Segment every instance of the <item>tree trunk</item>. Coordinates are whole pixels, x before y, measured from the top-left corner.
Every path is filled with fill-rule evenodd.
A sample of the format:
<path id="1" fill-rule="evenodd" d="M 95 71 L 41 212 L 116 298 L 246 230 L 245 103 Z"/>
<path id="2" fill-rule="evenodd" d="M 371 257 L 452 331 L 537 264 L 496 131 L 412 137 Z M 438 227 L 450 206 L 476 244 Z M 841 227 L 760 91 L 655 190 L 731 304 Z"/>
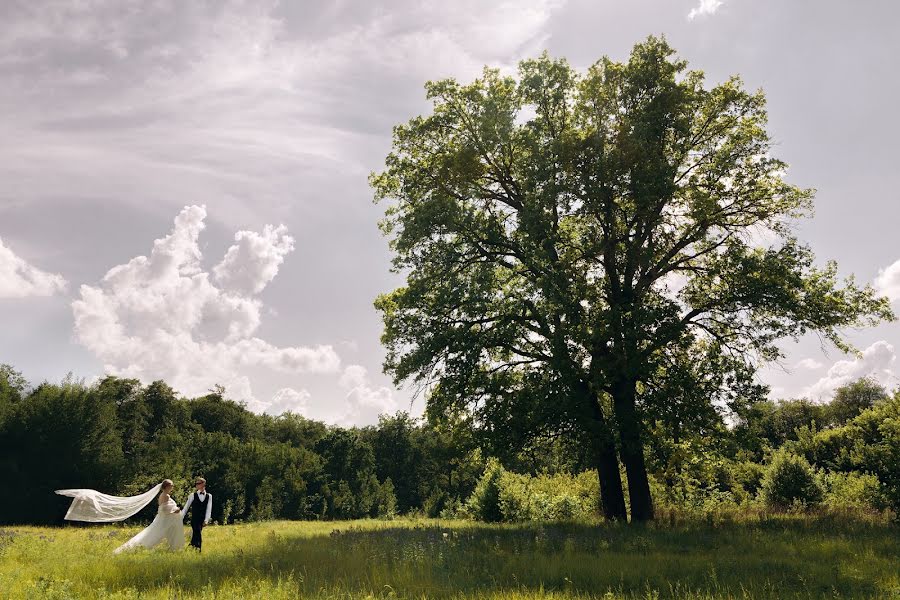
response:
<path id="1" fill-rule="evenodd" d="M 623 380 L 616 383 L 612 390 L 613 402 L 619 429 L 621 448 L 621 458 L 626 470 L 628 485 L 632 521 L 645 521 L 654 519 L 654 511 L 645 461 L 641 425 L 636 409 L 636 383 L 632 380 Z"/>
<path id="2" fill-rule="evenodd" d="M 585 383 L 581 382 L 579 386 L 581 395 L 588 408 L 588 429 L 600 486 L 600 497 L 604 517 L 609 520 L 627 520 L 627 512 L 613 432 L 611 426 L 607 423 L 598 400 Z"/>

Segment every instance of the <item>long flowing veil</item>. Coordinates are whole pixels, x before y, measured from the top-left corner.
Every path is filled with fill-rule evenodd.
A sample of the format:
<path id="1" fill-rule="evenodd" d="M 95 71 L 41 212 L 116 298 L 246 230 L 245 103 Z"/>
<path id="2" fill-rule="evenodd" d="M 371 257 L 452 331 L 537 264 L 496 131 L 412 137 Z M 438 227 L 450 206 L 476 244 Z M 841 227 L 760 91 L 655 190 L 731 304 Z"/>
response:
<path id="1" fill-rule="evenodd" d="M 162 482 L 139 496 L 122 497 L 107 495 L 91 489 L 74 489 L 56 490 L 56 494 L 75 498 L 65 516 L 65 520 L 93 522 L 109 522 L 122 521 L 135 514 L 152 501 L 162 488 Z"/>

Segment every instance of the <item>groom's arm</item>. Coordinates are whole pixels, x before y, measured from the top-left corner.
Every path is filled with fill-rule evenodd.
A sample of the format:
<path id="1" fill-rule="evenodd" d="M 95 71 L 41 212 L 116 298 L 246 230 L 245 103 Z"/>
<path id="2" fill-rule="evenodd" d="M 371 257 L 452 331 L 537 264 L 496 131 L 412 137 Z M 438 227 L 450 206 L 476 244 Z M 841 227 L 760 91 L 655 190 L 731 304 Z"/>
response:
<path id="1" fill-rule="evenodd" d="M 205 519 L 205 524 L 209 524 L 211 520 L 212 504 L 213 500 L 212 495 L 213 494 L 207 493 L 208 498 L 207 503 Z"/>
<path id="2" fill-rule="evenodd" d="M 184 519 L 193 500 L 194 495 L 192 493 L 188 498 L 187 502 L 186 502 L 184 507 L 181 512 L 181 517 L 182 521 Z"/>

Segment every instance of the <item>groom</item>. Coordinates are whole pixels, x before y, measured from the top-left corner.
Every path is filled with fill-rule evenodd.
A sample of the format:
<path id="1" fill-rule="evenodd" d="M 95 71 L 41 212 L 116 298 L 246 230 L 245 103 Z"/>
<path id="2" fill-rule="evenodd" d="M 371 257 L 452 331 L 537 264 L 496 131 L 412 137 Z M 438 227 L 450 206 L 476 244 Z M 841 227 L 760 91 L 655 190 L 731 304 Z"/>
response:
<path id="1" fill-rule="evenodd" d="M 185 517 L 189 509 L 194 508 L 191 512 L 191 520 L 192 534 L 190 545 L 200 551 L 202 546 L 202 530 L 204 526 L 210 522 L 212 509 L 212 495 L 206 491 L 206 480 L 199 476 L 195 481 L 196 492 L 189 497 L 181 513 L 182 520 Z"/>

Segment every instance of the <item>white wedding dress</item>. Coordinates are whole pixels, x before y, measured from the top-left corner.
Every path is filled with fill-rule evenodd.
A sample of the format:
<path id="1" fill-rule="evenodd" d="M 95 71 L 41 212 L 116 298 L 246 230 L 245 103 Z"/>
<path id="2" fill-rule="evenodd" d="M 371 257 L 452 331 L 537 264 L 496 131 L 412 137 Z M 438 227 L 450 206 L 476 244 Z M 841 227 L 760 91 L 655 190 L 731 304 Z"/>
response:
<path id="1" fill-rule="evenodd" d="M 65 516 L 65 520 L 101 523 L 122 521 L 137 513 L 156 498 L 162 489 L 162 482 L 144 493 L 136 496 L 128 497 L 113 496 L 90 489 L 72 489 L 56 490 L 57 494 L 74 498 Z M 183 517 L 173 499 L 169 498 L 159 506 L 157 514 L 151 525 L 146 528 L 113 552 L 117 553 L 137 547 L 151 548 L 166 540 L 171 550 L 178 550 L 184 546 Z"/>
<path id="2" fill-rule="evenodd" d="M 160 505 L 156 516 L 150 525 L 114 551 L 115 554 L 138 547 L 152 548 L 164 541 L 168 542 L 169 550 L 179 550 L 184 546 L 185 542 L 182 515 L 175 501 L 169 498 L 166 502 Z"/>

